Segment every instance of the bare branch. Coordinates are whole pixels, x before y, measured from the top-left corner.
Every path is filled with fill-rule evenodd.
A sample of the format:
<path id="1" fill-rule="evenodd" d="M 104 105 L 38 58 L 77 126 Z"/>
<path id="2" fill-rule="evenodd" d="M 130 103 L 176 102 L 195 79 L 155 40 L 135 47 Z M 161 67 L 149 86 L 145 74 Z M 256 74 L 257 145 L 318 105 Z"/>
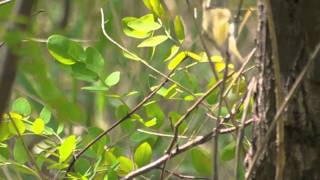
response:
<path id="1" fill-rule="evenodd" d="M 149 171 L 159 167 L 161 165 L 169 159 L 170 159 L 194 147 L 205 143 L 211 140 L 214 134 L 214 131 L 211 131 L 211 132 L 203 136 L 197 136 L 195 139 L 191 140 L 184 144 L 173 150 L 169 153 L 165 154 L 161 157 L 151 163 L 140 168 L 130 173 L 123 178 L 121 179 L 125 180 L 128 179 L 132 179 Z M 218 130 L 219 135 L 220 134 L 225 134 L 230 133 L 236 130 L 236 127 L 230 127 L 232 128 L 227 128 Z M 249 119 L 245 124 L 247 125 L 251 123 L 253 119 Z"/>

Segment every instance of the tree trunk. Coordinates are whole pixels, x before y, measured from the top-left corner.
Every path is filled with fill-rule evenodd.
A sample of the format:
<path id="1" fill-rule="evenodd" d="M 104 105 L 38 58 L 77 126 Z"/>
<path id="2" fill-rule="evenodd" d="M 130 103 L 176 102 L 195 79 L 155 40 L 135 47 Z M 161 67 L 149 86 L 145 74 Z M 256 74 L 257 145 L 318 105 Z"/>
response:
<path id="1" fill-rule="evenodd" d="M 272 51 L 270 31 L 268 28 L 267 18 L 271 9 L 273 15 L 278 47 L 280 68 L 281 84 L 284 96 L 285 96 L 309 59 L 311 53 L 320 42 L 320 0 L 270 0 L 270 10 L 268 10 L 264 0 L 258 0 L 259 24 L 257 42 L 258 47 L 257 62 L 259 73 L 259 82 L 256 94 L 255 101 L 256 105 L 254 115 L 253 142 L 253 155 L 254 155 L 262 140 L 276 112 L 275 76 L 272 61 Z M 283 114 L 283 118 L 285 123 L 284 132 L 285 161 L 284 172 L 284 179 L 291 180 L 299 179 L 312 180 L 320 180 L 320 174 L 319 166 L 320 162 L 320 89 L 320 56 L 318 55 L 315 62 L 298 88 Z M 252 179 L 263 180 L 275 179 L 277 157 L 275 135 L 276 131 L 273 131 L 273 135 L 260 158 L 254 169 Z"/>

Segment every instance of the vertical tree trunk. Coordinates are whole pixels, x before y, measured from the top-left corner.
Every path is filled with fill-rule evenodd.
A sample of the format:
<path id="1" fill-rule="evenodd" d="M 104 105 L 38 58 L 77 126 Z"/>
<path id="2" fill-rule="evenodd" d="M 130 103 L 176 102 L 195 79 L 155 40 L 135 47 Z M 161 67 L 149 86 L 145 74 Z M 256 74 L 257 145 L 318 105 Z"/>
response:
<path id="1" fill-rule="evenodd" d="M 19 57 L 13 49 L 15 48 L 19 48 L 21 42 L 17 44 L 16 43 L 15 47 L 9 47 L 9 45 L 6 47 L 2 65 L 0 72 L 0 123 L 2 115 L 6 110 L 6 108 L 10 99 L 13 84 L 14 84 L 17 69 L 17 65 Z M 17 19 L 23 17 L 25 18 L 26 22 L 21 22 L 17 20 L 18 21 L 12 22 L 7 29 L 7 31 L 12 31 L 23 32 L 27 30 L 28 22 L 30 18 L 31 14 L 32 7 L 35 1 L 35 0 L 23 0 L 17 2 L 17 11 L 16 13 Z"/>
<path id="2" fill-rule="evenodd" d="M 286 95 L 298 75 L 302 70 L 309 59 L 310 54 L 320 42 L 320 0 L 270 0 L 271 9 L 268 11 L 264 0 L 258 0 L 259 22 L 257 42 L 258 48 L 257 62 L 259 71 L 259 83 L 255 100 L 256 105 L 255 109 L 253 135 L 253 155 L 261 144 L 261 140 L 264 136 L 276 112 L 276 103 L 274 75 L 272 61 L 272 50 L 269 30 L 267 23 L 267 12 L 272 11 L 274 19 L 279 54 L 280 66 L 283 94 Z M 320 56 L 318 55 L 311 69 L 309 69 L 307 75 L 300 85 L 283 115 L 285 123 L 284 135 L 285 155 L 284 179 L 292 180 L 297 179 L 316 180 L 320 179 L 320 172 L 319 168 L 320 158 L 320 62 Z M 254 169 L 254 173 L 251 179 L 264 180 L 274 179 L 276 170 L 276 154 L 275 131 L 273 135 Z"/>

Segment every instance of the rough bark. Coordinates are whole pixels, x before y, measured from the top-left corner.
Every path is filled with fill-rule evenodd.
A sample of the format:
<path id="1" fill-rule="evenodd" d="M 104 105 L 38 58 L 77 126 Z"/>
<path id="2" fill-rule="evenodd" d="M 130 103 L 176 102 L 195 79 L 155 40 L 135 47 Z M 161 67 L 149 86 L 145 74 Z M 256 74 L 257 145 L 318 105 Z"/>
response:
<path id="1" fill-rule="evenodd" d="M 320 123 L 319 119 L 320 115 L 320 57 L 318 56 L 313 66 L 290 102 L 284 114 L 285 126 L 285 151 L 286 157 L 285 162 L 284 179 L 292 180 L 297 179 L 316 180 L 320 179 L 319 163 L 320 161 Z M 316 45 L 320 43 L 320 0 L 271 0 L 271 10 L 274 16 L 274 20 L 279 49 L 280 71 L 283 84 L 281 88 L 285 91 L 284 94 L 290 89 L 292 84 L 307 62 L 309 55 Z M 259 24 L 257 41 L 258 47 L 258 52 L 257 61 L 259 73 L 259 86 L 256 93 L 256 97 L 255 118 L 253 132 L 253 155 L 257 147 L 261 145 L 261 138 L 264 136 L 270 122 L 275 114 L 276 108 L 275 88 L 274 77 L 271 58 L 271 52 L 270 35 L 268 30 L 266 14 L 266 6 L 263 0 L 259 0 L 258 6 L 259 16 Z M 276 168 L 276 145 L 274 135 L 255 167 L 253 179 L 261 180 L 274 179 Z"/>

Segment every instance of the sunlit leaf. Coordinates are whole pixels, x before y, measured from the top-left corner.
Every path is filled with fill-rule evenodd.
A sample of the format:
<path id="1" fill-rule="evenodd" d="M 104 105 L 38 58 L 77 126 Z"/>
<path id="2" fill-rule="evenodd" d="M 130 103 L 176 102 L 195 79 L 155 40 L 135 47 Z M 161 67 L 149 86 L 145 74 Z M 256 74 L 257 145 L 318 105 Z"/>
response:
<path id="1" fill-rule="evenodd" d="M 139 166 L 137 167 L 141 167 L 147 164 L 151 161 L 152 155 L 152 149 L 149 143 L 145 142 L 138 146 L 138 147 L 135 151 L 134 155 L 134 159 L 135 163 Z"/>
<path id="2" fill-rule="evenodd" d="M 145 122 L 144 125 L 147 127 L 151 127 L 156 125 L 157 123 L 157 119 L 156 118 L 152 118 L 152 119 Z"/>
<path id="3" fill-rule="evenodd" d="M 26 128 L 26 127 L 22 119 L 22 116 L 19 114 L 15 114 L 17 113 L 10 112 L 10 116 L 9 121 L 10 121 L 8 125 L 8 128 L 10 133 L 18 135 L 18 131 L 21 135 L 25 132 Z"/>
<path id="4" fill-rule="evenodd" d="M 132 171 L 134 166 L 132 161 L 128 158 L 123 156 L 121 156 L 117 159 L 119 162 L 119 167 L 117 171 L 118 175 L 120 176 L 124 176 L 130 172 Z"/>
<path id="5" fill-rule="evenodd" d="M 32 131 L 36 134 L 41 134 L 43 132 L 44 128 L 44 123 L 42 119 L 40 118 L 38 118 L 33 122 L 32 127 Z"/>
<path id="6" fill-rule="evenodd" d="M 164 35 L 157 35 L 159 36 L 154 36 L 147 39 L 142 42 L 137 46 L 139 47 L 154 47 L 162 43 L 168 39 L 168 37 Z"/>
<path id="7" fill-rule="evenodd" d="M 179 49 L 179 47 L 175 45 L 173 45 L 170 50 L 170 54 L 168 56 L 164 61 L 166 61 L 170 60 L 178 53 Z"/>
<path id="8" fill-rule="evenodd" d="M 70 135 L 72 136 L 67 137 L 58 148 L 59 152 L 59 162 L 61 163 L 67 160 L 68 158 L 73 152 L 76 146 L 76 136 L 74 135 Z"/>
<path id="9" fill-rule="evenodd" d="M 7 120 L 2 120 L 0 123 L 0 142 L 4 141 L 5 140 L 9 137 L 10 133 L 9 129 L 8 128 L 9 122 L 5 121 Z"/>
<path id="10" fill-rule="evenodd" d="M 161 25 L 153 20 L 155 19 L 154 18 L 153 14 L 148 14 L 144 16 L 143 16 L 138 19 L 131 21 L 129 21 L 127 25 L 131 28 L 137 31 L 146 32 L 148 32 L 156 30 L 162 27 L 161 26 Z"/>
<path id="11" fill-rule="evenodd" d="M 118 71 L 116 71 L 112 73 L 105 79 L 105 84 L 110 87 L 115 85 L 118 84 L 119 80 L 120 82 L 120 72 Z"/>
<path id="12" fill-rule="evenodd" d="M 141 60 L 138 56 L 134 54 L 130 54 L 124 51 L 123 52 L 124 57 L 125 57 L 132 60 L 136 61 L 140 61 Z"/>
<path id="13" fill-rule="evenodd" d="M 179 53 L 172 59 L 168 65 L 168 69 L 171 70 L 172 70 L 178 66 L 186 57 L 186 53 L 185 52 L 181 52 Z"/>
<path id="14" fill-rule="evenodd" d="M 137 20 L 137 18 L 133 17 L 126 17 L 122 19 L 122 23 L 123 29 L 124 34 L 130 37 L 137 38 L 141 39 L 149 37 L 151 34 L 150 32 L 138 31 L 133 29 L 128 26 L 128 24 L 129 22 Z"/>

